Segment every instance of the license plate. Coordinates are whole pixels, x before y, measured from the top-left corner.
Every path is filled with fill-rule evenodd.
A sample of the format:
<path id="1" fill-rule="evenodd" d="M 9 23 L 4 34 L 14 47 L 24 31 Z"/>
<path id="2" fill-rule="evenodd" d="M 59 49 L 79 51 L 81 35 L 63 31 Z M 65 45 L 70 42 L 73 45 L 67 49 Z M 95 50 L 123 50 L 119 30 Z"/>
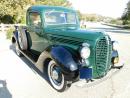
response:
<path id="1" fill-rule="evenodd" d="M 92 79 L 92 68 L 88 68 L 84 67 L 80 69 L 80 79 Z"/>

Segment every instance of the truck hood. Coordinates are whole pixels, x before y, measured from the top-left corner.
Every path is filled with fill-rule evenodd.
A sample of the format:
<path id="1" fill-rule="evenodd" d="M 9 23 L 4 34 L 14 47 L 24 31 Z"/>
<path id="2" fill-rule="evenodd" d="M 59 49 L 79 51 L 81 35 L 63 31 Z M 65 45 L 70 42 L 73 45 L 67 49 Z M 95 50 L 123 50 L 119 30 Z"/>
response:
<path id="1" fill-rule="evenodd" d="M 51 34 L 57 36 L 55 35 L 61 36 L 73 38 L 78 38 L 79 39 L 93 41 L 100 37 L 106 35 L 102 32 L 93 30 L 79 29 L 45 29 L 45 33 L 47 34 Z"/>

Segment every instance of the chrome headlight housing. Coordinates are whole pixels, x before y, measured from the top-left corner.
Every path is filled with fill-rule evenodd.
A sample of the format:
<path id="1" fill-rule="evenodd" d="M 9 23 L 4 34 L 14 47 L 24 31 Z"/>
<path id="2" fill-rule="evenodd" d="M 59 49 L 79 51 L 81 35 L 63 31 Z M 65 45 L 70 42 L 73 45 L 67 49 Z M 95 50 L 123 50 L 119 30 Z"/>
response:
<path id="1" fill-rule="evenodd" d="M 83 59 L 87 59 L 90 55 L 91 51 L 90 52 L 89 44 L 83 43 L 83 45 L 81 46 L 83 46 L 80 51 L 80 54 Z"/>
<path id="2" fill-rule="evenodd" d="M 113 50 L 118 50 L 119 48 L 119 43 L 116 41 L 111 42 L 113 43 Z"/>

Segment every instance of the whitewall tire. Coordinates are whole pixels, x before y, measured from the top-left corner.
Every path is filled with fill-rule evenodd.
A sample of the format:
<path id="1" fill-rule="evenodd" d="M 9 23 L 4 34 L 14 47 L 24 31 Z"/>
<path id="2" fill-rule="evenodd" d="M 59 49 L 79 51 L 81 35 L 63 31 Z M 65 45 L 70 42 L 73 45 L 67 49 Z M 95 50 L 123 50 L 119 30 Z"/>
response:
<path id="1" fill-rule="evenodd" d="M 62 92 L 66 90 L 66 88 L 68 88 L 67 82 L 64 78 L 64 76 L 60 68 L 55 62 L 54 60 L 51 60 L 48 64 L 47 72 L 50 83 L 54 89 L 55 89 L 60 92 Z"/>

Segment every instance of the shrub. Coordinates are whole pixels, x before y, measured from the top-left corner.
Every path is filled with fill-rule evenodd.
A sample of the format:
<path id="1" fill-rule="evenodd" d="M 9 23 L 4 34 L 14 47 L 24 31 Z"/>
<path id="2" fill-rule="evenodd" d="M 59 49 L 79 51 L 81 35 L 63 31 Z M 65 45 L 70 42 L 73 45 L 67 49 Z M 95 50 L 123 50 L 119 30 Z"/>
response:
<path id="1" fill-rule="evenodd" d="M 9 28 L 6 33 L 6 37 L 7 39 L 11 39 L 11 38 L 13 34 L 14 28 Z"/>
<path id="2" fill-rule="evenodd" d="M 110 22 L 111 24 L 122 25 L 123 23 L 123 21 L 121 20 L 116 19 L 112 19 Z"/>

